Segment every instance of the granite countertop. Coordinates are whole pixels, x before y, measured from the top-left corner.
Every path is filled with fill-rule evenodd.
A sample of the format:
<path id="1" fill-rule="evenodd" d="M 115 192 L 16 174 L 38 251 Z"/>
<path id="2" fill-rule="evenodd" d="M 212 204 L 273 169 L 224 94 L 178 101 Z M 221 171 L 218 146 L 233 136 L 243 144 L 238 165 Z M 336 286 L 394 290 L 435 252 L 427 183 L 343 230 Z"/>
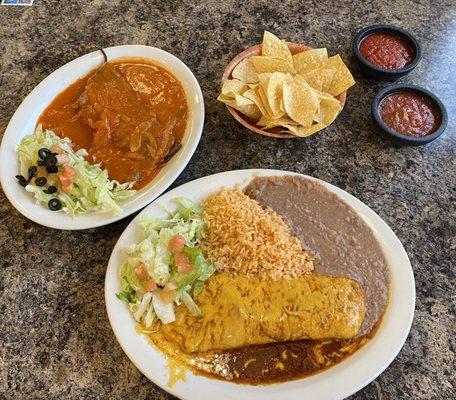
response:
<path id="1" fill-rule="evenodd" d="M 199 80 L 205 97 L 206 121 L 202 140 L 190 163 L 172 187 L 212 173 L 241 168 L 281 168 L 312 175 L 336 185 L 356 196 L 378 213 L 398 235 L 410 258 L 415 274 L 417 294 L 415 319 L 405 346 L 390 367 L 372 383 L 349 399 L 456 399 L 455 346 L 456 186 L 455 82 L 456 60 L 456 8 L 453 0 L 417 1 L 285 1 L 119 1 L 103 0 L 66 2 L 36 0 L 32 7 L 0 6 L 0 110 L 0 132 L 4 131 L 15 110 L 26 95 L 51 72 L 67 62 L 96 48 L 135 43 L 155 46 L 171 52 L 187 64 Z M 0 189 L 0 399 L 169 399 L 173 398 L 146 379 L 131 363 L 115 339 L 107 318 L 104 302 L 104 274 L 112 248 L 131 218 L 97 229 L 72 232 L 48 229 L 26 219 L 14 209 Z M 235 122 L 216 98 L 223 69 L 232 57 L 248 46 L 260 42 L 265 28 L 290 41 L 327 48 L 331 54 L 340 53 L 353 71 L 357 84 L 350 91 L 345 109 L 331 127 L 309 139 L 275 140 L 252 135 Z M 401 148 L 385 140 L 371 120 L 370 105 L 375 94 L 389 83 L 364 79 L 351 56 L 352 38 L 358 30 L 372 23 L 393 23 L 413 32 L 422 44 L 424 56 L 415 71 L 400 81 L 420 84 L 438 94 L 445 103 L 450 116 L 449 126 L 443 136 L 431 144 L 415 148 Z"/>

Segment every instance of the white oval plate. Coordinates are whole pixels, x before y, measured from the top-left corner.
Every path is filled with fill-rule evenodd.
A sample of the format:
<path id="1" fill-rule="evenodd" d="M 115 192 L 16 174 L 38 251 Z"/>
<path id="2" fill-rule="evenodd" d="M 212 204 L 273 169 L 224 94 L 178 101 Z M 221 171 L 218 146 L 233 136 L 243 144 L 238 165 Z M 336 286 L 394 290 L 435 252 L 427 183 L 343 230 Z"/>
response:
<path id="1" fill-rule="evenodd" d="M 136 324 L 126 305 L 115 297 L 115 293 L 120 291 L 119 278 L 119 268 L 123 259 L 122 249 L 142 238 L 137 219 L 143 214 L 157 217 L 165 215 L 159 205 L 168 204 L 174 197 L 185 196 L 197 202 L 224 186 L 231 187 L 237 184 L 244 186 L 256 175 L 281 175 L 293 173 L 276 170 L 238 170 L 208 176 L 185 184 L 168 192 L 155 201 L 139 214 L 128 226 L 119 239 L 111 255 L 105 278 L 105 298 L 108 315 L 114 333 L 125 353 L 140 371 L 153 382 L 176 397 L 187 400 L 232 400 L 236 399 L 279 400 L 295 400 L 310 399 L 327 400 L 342 399 L 356 392 L 376 378 L 394 359 L 406 340 L 413 318 L 415 303 L 415 286 L 413 272 L 407 255 L 400 241 L 389 227 L 378 215 L 362 202 L 346 192 L 330 184 L 323 182 L 328 189 L 336 194 L 354 208 L 359 215 L 369 224 L 380 243 L 385 254 L 391 273 L 391 290 L 389 304 L 378 332 L 371 341 L 354 354 L 339 364 L 316 375 L 294 381 L 263 386 L 255 386 L 241 385 L 213 379 L 188 373 L 186 382 L 180 381 L 172 388 L 167 387 L 168 371 L 165 357 L 148 343 L 147 339 L 135 331 Z"/>
<path id="2" fill-rule="evenodd" d="M 150 184 L 139 190 L 134 198 L 122 204 L 122 213 L 117 215 L 107 212 L 97 212 L 72 217 L 60 212 L 52 212 L 44 205 L 37 204 L 32 194 L 24 190 L 17 182 L 15 178 L 19 170 L 19 165 L 16 148 L 23 136 L 34 132 L 37 121 L 42 112 L 56 96 L 74 82 L 102 64 L 104 60 L 101 51 L 96 51 L 77 58 L 58 69 L 42 81 L 22 102 L 10 121 L 4 134 L 0 151 L 0 182 L 7 197 L 14 207 L 26 217 L 39 224 L 53 228 L 68 230 L 86 229 L 108 224 L 123 218 L 144 207 L 167 189 L 187 165 L 200 140 L 204 121 L 204 101 L 200 87 L 194 75 L 184 63 L 170 53 L 153 47 L 138 45 L 124 45 L 104 49 L 109 60 L 125 57 L 136 57 L 145 58 L 164 67 L 173 73 L 182 84 L 185 91 L 189 108 L 189 117 L 181 149 L 161 170 Z"/>

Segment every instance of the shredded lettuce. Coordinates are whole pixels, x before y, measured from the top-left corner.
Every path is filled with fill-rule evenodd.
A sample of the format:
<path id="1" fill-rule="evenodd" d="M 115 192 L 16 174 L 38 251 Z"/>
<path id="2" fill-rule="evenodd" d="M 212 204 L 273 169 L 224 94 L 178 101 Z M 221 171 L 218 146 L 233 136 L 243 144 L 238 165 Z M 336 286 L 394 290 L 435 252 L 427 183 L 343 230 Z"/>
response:
<path id="1" fill-rule="evenodd" d="M 118 203 L 129 199 L 137 193 L 132 188 L 134 182 L 121 183 L 109 179 L 107 171 L 101 169 L 100 164 L 91 164 L 85 160 L 87 153 L 84 149 L 74 151 L 70 140 L 66 138 L 62 139 L 49 130 L 42 131 L 40 124 L 34 134 L 25 136 L 21 141 L 17 149 L 20 165 L 21 175 L 27 177 L 29 167 L 38 165 L 38 150 L 42 148 L 60 147 L 68 157 L 69 161 L 66 165 L 74 169 L 74 173 L 72 189 L 68 192 L 59 191 L 53 194 L 45 194 L 42 187 L 29 184 L 24 188 L 33 194 L 39 202 L 47 203 L 54 198 L 58 198 L 63 205 L 62 210 L 67 213 L 72 215 L 98 211 L 109 211 L 119 215 L 121 209 Z M 47 184 L 57 186 L 57 174 L 48 174 Z"/>
<path id="2" fill-rule="evenodd" d="M 123 291 L 132 292 L 144 292 L 143 288 L 139 279 L 134 272 L 134 267 L 130 262 L 126 262 L 122 267 L 121 276 L 121 287 Z"/>
<path id="3" fill-rule="evenodd" d="M 144 324 L 146 328 L 150 328 L 155 318 L 156 313 L 155 315 L 154 307 L 149 306 L 149 307 L 146 313 L 143 317 Z"/>
<path id="4" fill-rule="evenodd" d="M 126 260 L 120 268 L 121 290 L 116 296 L 128 304 L 136 320 L 143 323 L 146 328 L 150 326 L 156 316 L 162 323 L 169 323 L 175 321 L 174 307 L 182 302 L 194 316 L 201 316 L 201 311 L 193 299 L 203 288 L 204 283 L 214 272 L 214 267 L 204 256 L 198 247 L 204 227 L 204 223 L 201 216 L 202 210 L 201 206 L 185 198 L 177 198 L 172 201 L 177 205 L 177 209 L 173 211 L 165 209 L 170 217 L 161 219 L 144 216 L 140 218 L 139 225 L 144 235 L 140 242 L 132 244 L 125 248 Z M 173 255 L 169 249 L 170 239 L 176 235 L 181 235 L 185 240 L 185 245 L 182 251 L 187 257 L 188 261 L 192 268 L 189 273 L 180 273 L 174 261 Z M 143 285 L 148 279 L 153 279 L 158 286 L 153 292 L 146 292 Z M 174 300 L 168 301 L 164 300 L 162 296 L 167 289 L 166 284 L 172 284 L 172 288 Z M 139 278 L 134 268 L 144 268 L 147 272 L 147 277 Z M 143 300 L 148 293 L 152 293 L 151 301 Z M 144 308 L 147 302 L 148 308 Z"/>
<path id="5" fill-rule="evenodd" d="M 201 310 L 199 308 L 192 298 L 186 291 L 182 292 L 182 300 L 183 302 L 194 316 L 201 316 L 202 314 Z"/>
<path id="6" fill-rule="evenodd" d="M 135 304 L 136 308 L 137 309 L 133 312 L 134 318 L 138 321 L 140 321 L 141 317 L 148 311 L 150 303 L 152 299 L 152 293 L 148 292 L 149 293 L 145 293 L 141 300 L 139 301 Z"/>
<path id="7" fill-rule="evenodd" d="M 163 324 L 167 324 L 175 321 L 174 307 L 172 303 L 167 303 L 161 299 L 160 294 L 161 290 L 157 288 L 156 292 L 152 292 L 152 303 L 157 317 L 161 320 Z"/>
<path id="8" fill-rule="evenodd" d="M 116 295 L 119 299 L 119 300 L 123 301 L 127 303 L 132 303 L 133 301 L 133 299 L 132 292 L 128 291 L 123 291 L 116 294 Z"/>

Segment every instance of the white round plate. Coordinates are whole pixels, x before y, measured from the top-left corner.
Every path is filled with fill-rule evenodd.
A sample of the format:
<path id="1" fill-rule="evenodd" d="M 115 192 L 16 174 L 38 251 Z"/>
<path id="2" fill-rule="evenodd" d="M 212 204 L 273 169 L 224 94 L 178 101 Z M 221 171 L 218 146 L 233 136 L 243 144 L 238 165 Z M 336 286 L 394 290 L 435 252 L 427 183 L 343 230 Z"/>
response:
<path id="1" fill-rule="evenodd" d="M 63 213 L 50 211 L 45 205 L 37 204 L 32 194 L 24 190 L 17 182 L 15 178 L 19 170 L 19 165 L 16 148 L 23 137 L 34 132 L 37 121 L 42 112 L 56 96 L 74 82 L 102 64 L 104 60 L 102 51 L 95 51 L 73 60 L 55 71 L 40 83 L 23 101 L 11 119 L 4 134 L 0 150 L 0 182 L 7 197 L 16 209 L 26 217 L 35 222 L 52 228 L 68 230 L 86 229 L 108 224 L 123 218 L 143 208 L 167 189 L 187 165 L 200 140 L 204 121 L 204 101 L 200 87 L 194 75 L 184 63 L 170 53 L 153 47 L 138 45 L 124 45 L 104 49 L 109 61 L 124 57 L 140 57 L 162 66 L 171 71 L 182 84 L 184 88 L 189 108 L 189 117 L 181 149 L 161 170 L 154 179 L 130 200 L 122 204 L 122 212 L 118 216 L 108 212 L 91 213 L 72 217 Z"/>
<path id="2" fill-rule="evenodd" d="M 115 293 L 120 291 L 119 278 L 119 268 L 123 260 L 123 249 L 129 244 L 139 241 L 142 236 L 137 221 L 142 214 L 158 217 L 165 215 L 159 204 L 168 205 L 174 197 L 184 196 L 198 202 L 224 186 L 231 187 L 237 184 L 244 186 L 256 175 L 277 175 L 292 174 L 291 172 L 272 170 L 238 170 L 208 176 L 185 184 L 168 192 L 152 203 L 133 220 L 120 237 L 112 253 L 106 273 L 105 286 L 105 298 L 108 315 L 114 334 L 128 357 L 143 374 L 156 384 L 176 397 L 187 400 L 232 400 L 236 399 L 279 400 L 295 400 L 310 399 L 327 400 L 342 399 L 356 392 L 376 378 L 394 359 L 406 340 L 413 318 L 415 302 L 415 287 L 412 269 L 406 253 L 400 241 L 389 227 L 378 215 L 362 202 L 346 192 L 330 184 L 323 182 L 328 189 L 336 194 L 354 208 L 359 215 L 369 224 L 380 243 L 385 254 L 391 273 L 391 290 L 389 304 L 380 327 L 374 338 L 354 354 L 335 366 L 316 375 L 290 382 L 261 386 L 241 385 L 187 373 L 187 381 L 180 381 L 172 388 L 167 387 L 168 371 L 165 357 L 148 343 L 147 339 L 135 331 L 136 323 L 125 304 L 116 298 Z"/>

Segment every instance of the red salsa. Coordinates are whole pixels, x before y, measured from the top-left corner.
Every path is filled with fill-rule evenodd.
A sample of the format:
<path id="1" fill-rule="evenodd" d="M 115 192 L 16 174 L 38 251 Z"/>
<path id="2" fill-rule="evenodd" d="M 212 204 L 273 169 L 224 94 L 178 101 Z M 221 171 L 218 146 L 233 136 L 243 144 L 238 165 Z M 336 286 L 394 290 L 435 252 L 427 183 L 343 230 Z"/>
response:
<path id="1" fill-rule="evenodd" d="M 402 68 L 411 62 L 414 57 L 414 50 L 408 41 L 402 37 L 390 34 L 380 33 L 375 33 L 364 38 L 359 45 L 359 49 L 363 57 L 369 62 L 381 68 L 392 70 Z"/>
<path id="2" fill-rule="evenodd" d="M 389 127 L 397 132 L 408 136 L 419 137 L 428 135 L 436 131 L 441 123 L 441 114 L 439 109 L 435 103 L 427 97 L 417 93 L 416 92 L 397 92 L 389 95 L 382 100 L 379 107 L 379 112 L 382 119 Z"/>

